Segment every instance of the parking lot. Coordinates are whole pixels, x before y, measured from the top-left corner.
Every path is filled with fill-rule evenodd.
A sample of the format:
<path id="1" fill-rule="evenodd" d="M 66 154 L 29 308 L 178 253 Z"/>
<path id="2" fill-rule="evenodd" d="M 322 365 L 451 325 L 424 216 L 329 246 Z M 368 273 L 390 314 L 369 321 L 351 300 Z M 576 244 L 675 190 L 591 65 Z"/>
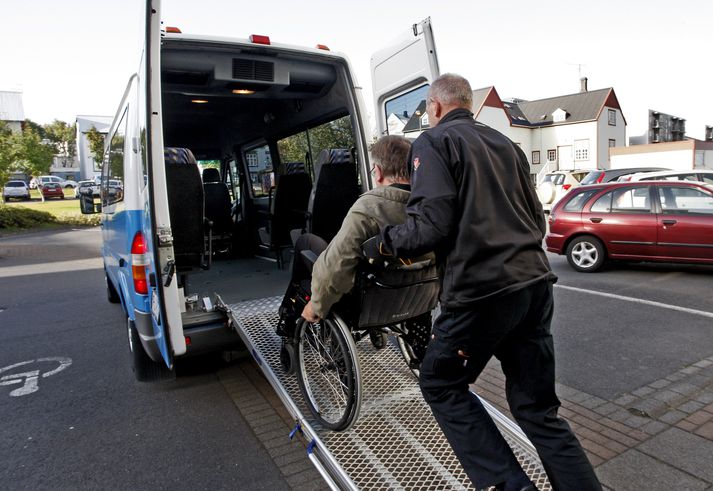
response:
<path id="1" fill-rule="evenodd" d="M 6 488 L 205 488 L 278 489 L 323 487 L 300 442 L 289 442 L 289 418 L 251 360 L 235 352 L 230 359 L 204 358 L 181 367 L 177 381 L 153 385 L 137 384 L 131 374 L 125 328 L 119 307 L 106 302 L 99 248 L 99 228 L 44 232 L 0 238 L 0 415 L 3 420 L 0 478 Z M 571 422 L 589 454 L 604 485 L 611 489 L 709 489 L 713 484 L 713 468 L 709 457 L 713 452 L 713 309 L 710 304 L 713 267 L 677 265 L 631 264 L 610 265 L 596 274 L 575 273 L 562 256 L 548 255 L 559 280 L 555 288 L 557 307 L 553 326 L 558 360 L 557 375 L 564 416 Z M 493 362 L 475 386 L 481 395 L 505 412 L 501 372 Z"/>

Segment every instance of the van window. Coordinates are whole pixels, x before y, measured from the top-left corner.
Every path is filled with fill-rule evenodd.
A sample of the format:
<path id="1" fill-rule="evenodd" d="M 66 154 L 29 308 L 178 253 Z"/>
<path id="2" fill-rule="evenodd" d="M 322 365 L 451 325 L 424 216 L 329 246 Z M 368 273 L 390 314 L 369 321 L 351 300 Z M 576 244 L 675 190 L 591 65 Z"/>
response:
<path id="1" fill-rule="evenodd" d="M 244 155 L 250 180 L 253 197 L 258 198 L 268 196 L 270 189 L 274 186 L 275 182 L 273 168 L 273 162 L 269 147 L 266 143 L 265 145 L 249 150 Z"/>
<path id="2" fill-rule="evenodd" d="M 314 180 L 314 160 L 322 150 L 337 149 L 344 149 L 351 150 L 355 145 L 354 136 L 350 116 L 347 115 L 282 139 L 277 144 L 281 162 L 284 168 L 283 172 L 287 172 L 290 164 L 297 165 L 301 164 Z"/>
<path id="3" fill-rule="evenodd" d="M 236 161 L 237 160 L 233 159 L 228 162 L 228 176 L 227 176 L 229 180 L 228 185 L 231 192 L 233 201 L 240 201 L 240 183 L 238 170 Z"/>
<path id="4" fill-rule="evenodd" d="M 103 206 L 110 205 L 122 201 L 124 197 L 124 149 L 126 130 L 126 115 L 128 111 L 128 106 L 115 130 L 111 137 L 110 144 L 104 163 L 102 171 L 102 202 Z"/>
<path id="5" fill-rule="evenodd" d="M 424 85 L 396 97 L 387 101 L 385 105 L 385 114 L 387 125 L 387 133 L 391 135 L 407 135 L 416 132 L 415 137 L 421 131 L 430 127 L 426 110 L 426 102 L 429 85 Z"/>

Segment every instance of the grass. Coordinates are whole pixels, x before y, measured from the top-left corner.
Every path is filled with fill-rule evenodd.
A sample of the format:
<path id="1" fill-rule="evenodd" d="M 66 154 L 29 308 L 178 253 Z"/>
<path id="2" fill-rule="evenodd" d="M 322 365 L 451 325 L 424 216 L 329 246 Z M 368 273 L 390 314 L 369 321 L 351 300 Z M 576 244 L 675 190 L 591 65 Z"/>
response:
<path id="1" fill-rule="evenodd" d="M 99 224 L 100 219 L 99 215 L 83 215 L 80 209 L 79 200 L 75 199 L 73 190 L 70 189 L 65 192 L 65 199 L 51 198 L 42 202 L 39 195 L 39 191 L 35 190 L 31 190 L 31 201 L 10 201 L 0 206 L 7 206 L 16 213 L 23 213 L 22 209 L 49 213 L 54 219 L 52 221 L 59 225 L 90 226 L 95 226 Z M 54 226 L 50 222 L 38 223 L 35 220 L 27 221 L 19 221 L 25 225 L 4 226 L 0 222 L 0 228 L 9 232 L 21 229 L 25 230 L 29 228 L 45 228 L 49 226 Z"/>

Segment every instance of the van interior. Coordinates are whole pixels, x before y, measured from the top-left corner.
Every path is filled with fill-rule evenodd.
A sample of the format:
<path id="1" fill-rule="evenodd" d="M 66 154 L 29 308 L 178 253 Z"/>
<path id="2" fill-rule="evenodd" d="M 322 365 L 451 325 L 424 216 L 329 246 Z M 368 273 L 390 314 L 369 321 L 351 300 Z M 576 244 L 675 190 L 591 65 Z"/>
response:
<path id="1" fill-rule="evenodd" d="M 283 295 L 289 283 L 294 235 L 308 230 L 330 241 L 338 230 L 347 211 L 367 185 L 368 174 L 356 99 L 346 65 L 340 58 L 293 51 L 280 51 L 250 46 L 164 39 L 161 57 L 163 128 L 169 201 L 179 286 L 185 286 L 185 295 L 211 296 L 217 292 L 226 303 Z"/>

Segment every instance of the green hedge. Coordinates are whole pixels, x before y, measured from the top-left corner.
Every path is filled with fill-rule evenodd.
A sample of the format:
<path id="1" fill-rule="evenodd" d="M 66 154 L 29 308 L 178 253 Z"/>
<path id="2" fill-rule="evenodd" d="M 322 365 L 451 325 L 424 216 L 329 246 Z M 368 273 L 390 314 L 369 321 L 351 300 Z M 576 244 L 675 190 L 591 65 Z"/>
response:
<path id="1" fill-rule="evenodd" d="M 0 205 L 0 229 L 5 228 L 30 228 L 45 224 L 56 223 L 58 218 L 47 212 L 34 210 L 23 207 Z"/>

